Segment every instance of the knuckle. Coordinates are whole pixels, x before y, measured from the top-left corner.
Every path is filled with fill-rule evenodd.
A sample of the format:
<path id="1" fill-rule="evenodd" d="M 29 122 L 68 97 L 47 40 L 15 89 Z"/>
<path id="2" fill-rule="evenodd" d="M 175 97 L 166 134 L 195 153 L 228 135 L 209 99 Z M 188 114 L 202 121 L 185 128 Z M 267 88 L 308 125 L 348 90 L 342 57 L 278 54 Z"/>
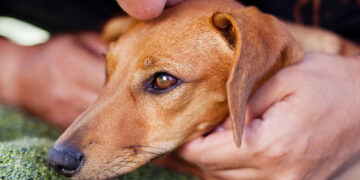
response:
<path id="1" fill-rule="evenodd" d="M 58 89 L 54 89 L 50 94 L 50 99 L 53 104 L 57 105 L 68 104 L 69 100 L 70 102 L 70 97 L 64 92 Z"/>
<path id="2" fill-rule="evenodd" d="M 270 148 L 266 150 L 265 155 L 267 158 L 269 162 L 274 163 L 281 162 L 288 158 L 290 156 L 291 152 L 291 150 L 289 146 L 283 143 L 276 143 L 276 144 L 271 146 Z"/>

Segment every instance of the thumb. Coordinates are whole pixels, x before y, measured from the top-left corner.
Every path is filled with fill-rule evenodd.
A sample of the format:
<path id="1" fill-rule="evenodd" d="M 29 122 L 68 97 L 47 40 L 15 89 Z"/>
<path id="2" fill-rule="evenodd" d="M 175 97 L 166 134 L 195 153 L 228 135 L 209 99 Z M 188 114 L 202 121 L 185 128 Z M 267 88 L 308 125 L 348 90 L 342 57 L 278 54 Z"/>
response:
<path id="1" fill-rule="evenodd" d="M 143 20 L 148 20 L 156 17 L 160 15 L 164 8 L 166 3 L 166 0 L 135 0 L 137 1 L 131 0 L 117 0 L 117 1 L 121 8 L 131 16 L 138 19 Z"/>
<path id="2" fill-rule="evenodd" d="M 177 4 L 185 0 L 167 0 L 167 4 L 165 5 L 170 6 L 172 6 Z"/>
<path id="3" fill-rule="evenodd" d="M 249 162 L 249 154 L 248 149 L 245 145 L 240 149 L 236 147 L 235 143 L 234 143 L 232 130 L 226 130 L 222 131 L 213 133 L 208 136 L 204 137 L 200 137 L 189 142 L 179 148 L 177 152 L 180 157 L 187 161 L 198 165 L 202 167 L 219 169 L 232 167 L 240 164 L 244 164 Z"/>
<path id="4" fill-rule="evenodd" d="M 295 92 L 295 90 L 291 85 L 290 71 L 289 68 L 285 68 L 274 75 L 271 79 L 266 82 L 256 91 L 254 95 L 250 97 L 248 104 L 249 112 L 252 120 L 253 119 L 260 118 L 264 112 L 274 104 L 278 102 L 283 100 L 290 95 Z"/>

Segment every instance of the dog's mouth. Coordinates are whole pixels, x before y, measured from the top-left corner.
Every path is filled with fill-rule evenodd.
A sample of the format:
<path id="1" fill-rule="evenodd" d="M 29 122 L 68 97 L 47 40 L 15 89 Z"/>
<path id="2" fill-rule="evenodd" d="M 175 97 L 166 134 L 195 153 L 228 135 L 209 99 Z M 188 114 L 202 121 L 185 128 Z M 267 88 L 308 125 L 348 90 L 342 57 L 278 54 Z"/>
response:
<path id="1" fill-rule="evenodd" d="M 163 154 L 159 154 L 154 157 L 150 160 L 151 161 L 149 162 L 154 161 L 163 157 L 167 155 L 168 154 L 170 153 L 161 153 Z"/>
<path id="2" fill-rule="evenodd" d="M 169 150 L 157 147 L 141 145 L 131 145 L 123 148 L 122 149 L 123 152 L 119 154 L 114 156 L 113 155 L 111 159 L 107 159 L 110 157 L 103 157 L 101 163 L 94 164 L 94 157 L 88 157 L 86 163 L 83 162 L 83 168 L 78 171 L 79 173 L 75 174 L 74 179 L 99 179 L 96 177 L 101 177 L 101 179 L 106 179 L 111 178 L 118 177 L 125 174 L 130 172 L 142 166 L 143 165 L 156 160 L 169 154 Z M 68 173 L 73 174 L 70 170 L 70 172 L 62 171 L 61 173 L 65 175 Z"/>
<path id="3" fill-rule="evenodd" d="M 134 154 L 134 155 L 141 154 L 146 154 L 155 155 L 155 157 L 160 157 L 165 155 L 170 150 L 166 149 L 153 146 L 139 145 L 132 145 L 124 148 L 125 149 L 132 150 Z"/>

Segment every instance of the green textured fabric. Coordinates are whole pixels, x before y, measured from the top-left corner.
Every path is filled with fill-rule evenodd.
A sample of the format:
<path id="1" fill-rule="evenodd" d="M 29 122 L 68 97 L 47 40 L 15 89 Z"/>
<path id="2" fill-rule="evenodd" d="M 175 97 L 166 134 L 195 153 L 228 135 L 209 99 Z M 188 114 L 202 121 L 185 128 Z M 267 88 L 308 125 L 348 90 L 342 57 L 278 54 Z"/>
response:
<path id="1" fill-rule="evenodd" d="M 47 152 L 52 145 L 55 139 L 60 135 L 60 131 L 55 129 L 16 109 L 5 107 L 0 105 L 0 179 L 3 180 L 64 180 L 69 179 L 57 173 L 49 167 L 46 161 L 46 156 Z M 150 165 L 146 165 L 133 172 L 115 179 L 118 180 L 195 180 L 196 178 L 191 177 L 178 173 L 169 171 L 162 168 Z"/>

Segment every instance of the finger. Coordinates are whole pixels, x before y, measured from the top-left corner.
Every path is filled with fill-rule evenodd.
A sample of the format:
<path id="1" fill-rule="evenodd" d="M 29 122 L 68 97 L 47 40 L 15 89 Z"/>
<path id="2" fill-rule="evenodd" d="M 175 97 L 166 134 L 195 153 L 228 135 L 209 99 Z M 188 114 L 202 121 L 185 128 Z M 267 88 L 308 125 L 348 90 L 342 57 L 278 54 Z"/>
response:
<path id="1" fill-rule="evenodd" d="M 225 129 L 230 130 L 228 129 L 232 130 L 232 121 L 230 116 L 228 116 L 225 120 L 221 126 Z"/>
<path id="2" fill-rule="evenodd" d="M 248 106 L 250 113 L 251 119 L 259 118 L 268 108 L 277 102 L 278 102 L 284 99 L 290 95 L 294 92 L 294 88 L 292 87 L 289 79 L 292 79 L 288 76 L 290 76 L 291 70 L 287 69 L 284 69 L 279 72 L 273 77 L 271 79 L 264 83 L 262 87 L 260 87 L 250 99 L 248 105 Z"/>
<path id="3" fill-rule="evenodd" d="M 106 74 L 105 62 L 103 61 L 87 61 L 82 62 L 83 66 L 82 65 L 83 70 L 80 72 L 84 73 L 82 75 L 83 79 L 78 79 L 77 84 L 82 87 L 83 87 L 87 90 L 97 94 L 100 93 L 100 92 L 104 85 L 105 84 Z"/>
<path id="4" fill-rule="evenodd" d="M 232 125 L 231 118 L 230 116 L 227 116 L 220 125 L 218 125 L 214 132 L 217 132 L 226 130 L 230 130 L 232 129 Z"/>
<path id="5" fill-rule="evenodd" d="M 121 8 L 131 16 L 138 19 L 143 20 L 148 20 L 156 17 L 160 15 L 164 8 L 166 3 L 166 0 L 135 0 L 137 1 L 131 0 L 117 0 L 117 1 Z"/>
<path id="6" fill-rule="evenodd" d="M 103 61 L 105 60 L 104 54 L 106 53 L 108 46 L 108 45 L 106 42 L 102 41 L 99 34 L 94 32 L 86 32 L 84 33 L 76 34 L 76 36 L 74 36 L 74 38 L 77 44 L 81 46 L 85 49 L 98 60 Z"/>
<path id="7" fill-rule="evenodd" d="M 230 116 L 228 115 L 225 119 L 219 126 L 218 128 L 222 130 L 227 130 L 232 129 L 232 120 Z M 251 118 L 249 112 L 250 114 L 249 109 L 248 107 L 246 110 L 245 125 L 246 125 L 253 119 L 249 119 Z"/>
<path id="8" fill-rule="evenodd" d="M 185 0 L 167 0 L 166 5 L 168 6 L 172 6 L 177 4 Z"/>
<path id="9" fill-rule="evenodd" d="M 239 169 L 233 169 L 225 170 L 213 171 L 209 173 L 210 175 L 219 179 L 234 180 L 245 179 L 258 180 L 269 179 L 269 177 L 266 177 L 264 172 L 260 170 L 252 168 L 243 168 Z"/>
<path id="10" fill-rule="evenodd" d="M 95 33 L 85 33 L 78 36 L 79 41 L 86 47 L 83 49 L 89 49 L 89 53 L 88 54 L 93 56 L 90 57 L 78 62 L 82 64 L 81 65 L 77 70 L 81 72 L 81 79 L 79 79 L 80 83 L 83 83 L 83 87 L 84 87 L 88 88 L 94 92 L 99 93 L 104 84 L 106 71 L 105 70 L 105 58 L 103 54 L 106 52 L 107 44 L 101 41 L 99 35 Z M 95 52 L 96 56 L 93 55 L 94 53 L 90 53 L 91 51 Z"/>
<path id="11" fill-rule="evenodd" d="M 105 61 L 100 61 L 85 52 L 80 52 L 77 54 L 84 53 L 80 57 L 85 58 L 80 60 L 79 59 L 75 59 L 77 56 L 63 58 L 61 61 L 56 62 L 56 71 L 53 72 L 58 81 L 61 80 L 65 81 L 68 85 L 85 88 L 89 91 L 96 92 L 94 93 L 99 93 L 104 84 L 105 78 Z"/>
<path id="12" fill-rule="evenodd" d="M 196 164 L 207 169 L 223 169 L 243 167 L 248 166 L 247 162 L 251 159 L 251 155 L 247 152 L 247 148 L 245 142 L 241 149 L 237 148 L 233 140 L 232 130 L 225 130 L 223 131 L 213 133 L 208 136 L 198 138 L 184 145 L 178 152 L 181 157 L 188 161 Z"/>

